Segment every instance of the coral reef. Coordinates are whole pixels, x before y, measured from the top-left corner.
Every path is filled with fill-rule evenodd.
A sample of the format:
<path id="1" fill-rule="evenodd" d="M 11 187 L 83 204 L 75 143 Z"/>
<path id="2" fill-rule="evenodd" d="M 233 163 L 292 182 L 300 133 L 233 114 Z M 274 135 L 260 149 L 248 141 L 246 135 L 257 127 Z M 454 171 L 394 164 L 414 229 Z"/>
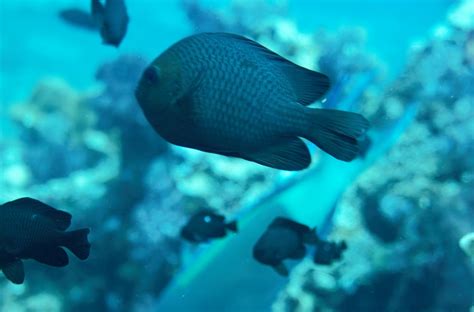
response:
<path id="1" fill-rule="evenodd" d="M 6 153 L 2 154 L 1 160 L 5 173 L 2 177 L 1 186 L 6 191 L 0 195 L 2 202 L 24 196 L 27 189 L 29 196 L 41 198 L 53 204 L 66 202 L 74 206 L 81 200 L 80 207 L 85 208 L 92 202 L 104 194 L 104 184 L 118 175 L 120 160 L 117 156 L 118 142 L 112 137 L 95 127 L 96 116 L 85 104 L 88 95 L 80 95 L 59 79 L 47 79 L 38 85 L 28 102 L 12 106 L 11 116 L 20 129 L 20 140 L 13 142 L 2 142 Z"/>
<path id="2" fill-rule="evenodd" d="M 5 170 L 0 180 L 0 187 L 6 191 L 0 195 L 2 202 L 26 195 L 35 197 L 77 215 L 77 221 L 92 228 L 92 257 L 87 262 L 71 265 L 59 273 L 47 268 L 29 269 L 24 293 L 2 292 L 0 299 L 6 306 L 29 305 L 22 298 L 30 302 L 48 301 L 53 312 L 57 309 L 129 311 L 147 306 L 140 298 L 149 298 L 151 305 L 181 265 L 182 244 L 178 232 L 189 214 L 202 207 L 211 207 L 233 216 L 245 203 L 254 199 L 265 189 L 272 185 L 277 172 L 257 165 L 249 166 L 242 160 L 207 155 L 203 153 L 170 146 L 153 131 L 146 121 L 133 95 L 136 83 L 145 65 L 141 57 L 125 55 L 99 68 L 96 77 L 103 87 L 85 94 L 79 94 L 60 79 L 48 79 L 40 82 L 27 102 L 13 105 L 11 115 L 17 126 L 21 140 L 0 143 L 7 152 L 0 155 L 0 163 Z M 64 284 L 78 286 L 70 289 L 59 289 Z M 47 280 L 40 288 L 36 280 Z M 45 277 L 55 273 L 55 280 Z"/>
<path id="3" fill-rule="evenodd" d="M 474 24 L 472 18 L 472 1 L 465 1 L 449 14 L 448 20 L 429 42 L 414 48 L 407 66 L 395 82 L 387 87 L 380 83 L 385 73 L 384 64 L 368 51 L 363 28 L 345 28 L 332 32 L 320 30 L 312 34 L 302 33 L 288 17 L 285 3 L 235 1 L 230 9 L 220 11 L 204 7 L 199 0 L 182 0 L 182 6 L 196 31 L 231 31 L 251 37 L 302 66 L 320 70 L 331 77 L 334 88 L 318 106 L 358 111 L 369 117 L 378 136 L 395 125 L 410 107 L 416 107 L 417 114 L 413 123 L 388 154 L 362 175 L 340 200 L 329 239 L 348 241 L 348 247 L 342 262 L 326 267 L 315 267 L 310 258 L 297 265 L 273 306 L 274 311 L 423 311 L 466 310 L 473 305 L 469 292 L 474 286 L 472 261 L 459 245 L 459 239 L 473 230 L 474 184 L 474 140 Z M 274 189 L 288 174 L 247 162 L 169 145 L 151 129 L 135 101 L 134 88 L 147 61 L 136 55 L 123 55 L 97 69 L 96 77 L 100 86 L 91 92 L 79 93 L 59 79 L 46 79 L 40 82 L 27 101 L 12 106 L 11 117 L 17 126 L 18 140 L 0 140 L 0 190 L 0 202 L 28 195 L 73 213 L 77 221 L 92 228 L 92 254 L 88 262 L 74 262 L 60 271 L 31 264 L 25 285 L 16 287 L 0 280 L 0 309 L 7 311 L 153 311 L 160 294 L 182 265 L 183 245 L 179 238 L 179 230 L 190 214 L 202 207 L 212 207 L 231 219 L 239 215 L 258 198 Z M 319 156 L 316 150 L 313 162 L 318 167 Z"/>
<path id="4" fill-rule="evenodd" d="M 316 268 L 310 263 L 302 263 L 294 273 L 289 284 L 274 304 L 273 311 L 304 311 L 308 310 L 335 311 L 438 311 L 442 310 L 467 311 L 473 304 L 471 291 L 474 286 L 474 268 L 471 261 L 458 246 L 459 238 L 474 227 L 473 189 L 474 165 L 472 158 L 474 143 L 474 100 L 472 87 L 474 76 L 463 60 L 466 56 L 463 47 L 472 29 L 462 30 L 447 23 L 448 35 L 435 37 L 416 53 L 399 79 L 378 100 L 383 103 L 370 115 L 377 125 L 387 124 L 399 117 L 409 103 L 418 103 L 418 112 L 414 122 L 387 155 L 364 173 L 341 200 L 334 218 L 334 228 L 330 238 L 347 239 L 349 247 L 342 264 L 328 268 Z"/>

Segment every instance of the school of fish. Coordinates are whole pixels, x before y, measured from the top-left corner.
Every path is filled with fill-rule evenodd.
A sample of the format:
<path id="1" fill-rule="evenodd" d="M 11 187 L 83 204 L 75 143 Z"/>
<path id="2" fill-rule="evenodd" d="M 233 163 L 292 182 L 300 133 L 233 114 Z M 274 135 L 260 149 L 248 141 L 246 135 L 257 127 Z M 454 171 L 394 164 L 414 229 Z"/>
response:
<path id="1" fill-rule="evenodd" d="M 358 157 L 363 157 L 370 146 L 370 141 L 366 135 L 369 125 L 368 121 L 359 114 L 331 109 L 312 108 L 307 106 L 324 97 L 330 86 L 329 78 L 324 74 L 297 65 L 249 38 L 229 33 L 200 33 L 180 40 L 162 53 L 145 69 L 135 91 L 135 97 L 151 127 L 163 138 L 173 144 L 230 157 L 236 157 L 276 169 L 293 171 L 306 169 L 311 163 L 311 155 L 303 139 L 307 139 L 328 154 L 342 161 L 351 161 Z M 68 231 L 72 217 L 68 212 L 56 209 L 36 199 L 24 197 L 0 205 L 0 268 L 7 279 L 16 284 L 22 284 L 25 279 L 23 261 L 31 259 L 50 266 L 63 267 L 68 265 L 69 257 L 64 247 L 81 260 L 86 260 L 90 255 L 89 228 Z M 253 250 L 253 258 L 260 263 L 271 267 L 281 275 L 287 276 L 289 272 L 284 260 L 300 260 L 307 256 L 307 245 L 314 249 L 313 261 L 317 264 L 328 265 L 340 259 L 347 246 L 345 242 L 330 242 L 320 239 L 315 230 L 287 218 L 279 217 L 272 221 L 255 244 Z M 68 24 L 100 34 L 104 44 L 119 47 L 127 32 L 129 17 L 124 0 L 91 0 L 89 10 L 78 8 L 67 8 L 58 13 L 59 17 Z M 192 244 L 207 243 L 238 232 L 237 220 L 227 221 L 224 216 L 207 207 L 197 211 L 181 229 L 181 237 Z"/>

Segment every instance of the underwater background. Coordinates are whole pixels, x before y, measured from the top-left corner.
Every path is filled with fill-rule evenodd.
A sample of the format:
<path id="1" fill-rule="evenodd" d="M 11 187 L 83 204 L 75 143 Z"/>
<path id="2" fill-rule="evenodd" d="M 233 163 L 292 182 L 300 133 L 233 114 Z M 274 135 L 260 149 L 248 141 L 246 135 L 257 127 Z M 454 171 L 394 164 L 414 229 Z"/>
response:
<path id="1" fill-rule="evenodd" d="M 91 255 L 87 261 L 72 259 L 70 265 L 61 269 L 46 267 L 32 261 L 25 261 L 26 282 L 15 286 L 0 276 L 0 311 L 394 311 L 474 311 L 474 239 L 461 246 L 460 239 L 474 230 L 474 0 L 286 0 L 126 0 L 130 21 L 126 35 L 119 48 L 103 45 L 98 34 L 63 23 L 57 12 L 69 7 L 89 8 L 89 0 L 1 0 L 0 5 L 0 204 L 27 195 L 73 214 L 73 227 L 90 226 Z M 188 35 L 207 31 L 222 31 L 240 34 L 255 40 L 304 67 L 317 70 L 331 77 L 332 88 L 323 100 L 314 106 L 354 111 L 368 118 L 372 126 L 369 133 L 372 143 L 365 156 L 350 163 L 341 162 L 313 148 L 313 165 L 298 173 L 274 170 L 249 162 L 170 145 L 151 129 L 134 98 L 134 91 L 143 69 L 171 44 Z M 283 277 L 252 259 L 252 246 L 272 220 L 282 215 L 315 228 L 325 238 L 347 241 L 348 247 L 341 262 L 319 267 L 309 259 L 294 263 L 289 277 Z M 192 245 L 181 240 L 180 230 L 191 214 L 206 206 L 239 222 L 239 233 L 204 245 Z"/>

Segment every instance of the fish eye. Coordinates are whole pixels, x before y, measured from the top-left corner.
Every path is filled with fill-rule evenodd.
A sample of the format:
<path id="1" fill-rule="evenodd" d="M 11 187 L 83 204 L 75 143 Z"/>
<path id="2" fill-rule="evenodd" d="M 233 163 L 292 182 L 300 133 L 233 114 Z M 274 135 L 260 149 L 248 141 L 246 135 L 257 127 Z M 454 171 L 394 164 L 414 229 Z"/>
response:
<path id="1" fill-rule="evenodd" d="M 152 84 L 154 84 L 158 82 L 158 75 L 157 68 L 154 66 L 149 66 L 145 71 L 143 76 L 146 81 Z"/>

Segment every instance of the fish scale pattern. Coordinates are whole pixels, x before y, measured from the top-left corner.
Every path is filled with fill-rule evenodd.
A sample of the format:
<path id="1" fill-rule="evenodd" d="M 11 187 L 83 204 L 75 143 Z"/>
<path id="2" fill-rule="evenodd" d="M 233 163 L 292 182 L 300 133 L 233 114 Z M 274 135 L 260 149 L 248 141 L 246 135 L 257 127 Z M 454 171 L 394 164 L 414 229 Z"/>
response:
<path id="1" fill-rule="evenodd" d="M 295 133 L 295 122 L 302 122 L 301 118 L 295 118 L 295 113 L 300 105 L 296 103 L 295 95 L 284 75 L 254 48 L 234 39 L 213 34 L 189 37 L 170 49 L 170 53 L 175 53 L 183 66 L 181 75 L 185 81 L 183 85 L 193 85 L 192 79 L 199 79 L 199 85 L 192 95 L 192 103 L 186 103 L 192 106 L 192 119 L 197 127 L 193 129 L 193 136 L 199 139 L 196 145 L 212 146 L 223 151 L 231 145 L 233 150 L 239 150 L 244 149 L 248 151 L 259 150 L 264 146 L 278 141 L 283 136 Z"/>
<path id="2" fill-rule="evenodd" d="M 7 236 L 5 241 L 15 241 L 15 249 L 18 253 L 31 247 L 31 246 L 35 246 L 44 241 L 52 242 L 50 239 L 54 237 L 53 232 L 53 227 L 47 219 L 43 218 L 41 222 L 35 222 L 34 218 L 42 217 L 32 213 L 27 209 L 21 210 L 3 207 L 3 215 L 4 217 L 0 223 L 0 227 L 5 230 L 2 235 Z M 13 227 L 16 229 L 13 231 L 7 229 Z M 15 223 L 8 222 L 8 220 L 15 220 Z M 13 233 L 15 237 L 8 237 Z"/>

